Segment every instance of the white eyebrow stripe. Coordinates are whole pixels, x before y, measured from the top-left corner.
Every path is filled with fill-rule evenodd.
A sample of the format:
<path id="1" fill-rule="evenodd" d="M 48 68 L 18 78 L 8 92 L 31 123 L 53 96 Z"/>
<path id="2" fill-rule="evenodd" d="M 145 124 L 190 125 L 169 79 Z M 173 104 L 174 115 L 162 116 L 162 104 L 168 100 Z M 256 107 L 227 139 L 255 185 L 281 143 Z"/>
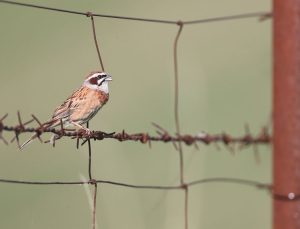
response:
<path id="1" fill-rule="evenodd" d="M 101 73 L 94 73 L 94 74 L 87 78 L 87 80 L 91 80 L 89 79 L 96 77 Z"/>
<path id="2" fill-rule="evenodd" d="M 87 81 L 91 79 L 92 78 L 96 77 L 100 75 L 102 76 L 106 76 L 108 74 L 104 72 L 99 73 L 101 72 L 96 72 L 98 73 L 95 73 L 89 77 L 88 76 Z"/>

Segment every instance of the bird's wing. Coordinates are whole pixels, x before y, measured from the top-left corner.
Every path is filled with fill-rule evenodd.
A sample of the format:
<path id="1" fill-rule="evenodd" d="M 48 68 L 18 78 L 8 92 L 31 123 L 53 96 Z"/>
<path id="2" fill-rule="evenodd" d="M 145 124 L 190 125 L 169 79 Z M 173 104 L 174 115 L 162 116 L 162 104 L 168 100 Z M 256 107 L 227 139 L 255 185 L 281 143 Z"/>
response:
<path id="1" fill-rule="evenodd" d="M 61 119 L 64 124 L 70 122 L 79 122 L 79 124 L 84 123 L 90 119 L 108 99 L 108 95 L 103 95 L 103 94 L 90 89 L 86 87 L 81 87 L 70 96 L 63 104 L 56 108 L 53 115 L 51 120 L 46 123 L 45 124 L 44 128 L 54 127 L 60 125 Z"/>
<path id="2" fill-rule="evenodd" d="M 72 95 L 65 100 L 60 106 L 56 108 L 51 119 L 41 125 L 40 130 L 42 131 L 48 128 L 56 127 L 56 126 L 60 125 L 62 119 L 63 124 L 70 119 L 70 116 L 78 110 L 81 110 L 80 106 L 84 105 L 89 98 L 87 96 L 88 92 L 87 88 L 83 87 L 79 88 L 79 89 L 72 93 Z M 20 146 L 20 149 L 22 149 L 28 144 L 38 137 L 38 134 L 34 134 L 34 135 Z"/>
<path id="3" fill-rule="evenodd" d="M 46 128 L 53 127 L 60 125 L 60 120 L 64 121 L 64 120 L 68 119 L 80 104 L 79 101 L 81 102 L 85 99 L 81 96 L 83 89 L 84 88 L 81 88 L 77 90 L 69 97 L 59 106 L 55 109 L 53 115 L 51 119 L 42 126 L 45 126 Z"/>

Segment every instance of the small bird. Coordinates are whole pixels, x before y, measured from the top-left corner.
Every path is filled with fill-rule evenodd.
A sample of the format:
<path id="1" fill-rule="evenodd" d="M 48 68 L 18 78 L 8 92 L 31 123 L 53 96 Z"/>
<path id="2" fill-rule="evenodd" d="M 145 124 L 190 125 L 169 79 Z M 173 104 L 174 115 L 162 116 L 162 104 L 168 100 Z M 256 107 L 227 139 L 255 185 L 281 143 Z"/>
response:
<path id="1" fill-rule="evenodd" d="M 39 129 L 41 131 L 61 125 L 62 121 L 64 128 L 71 125 L 77 127 L 84 130 L 89 134 L 90 130 L 82 125 L 89 121 L 89 120 L 93 118 L 103 105 L 105 105 L 109 98 L 109 93 L 108 82 L 112 80 L 111 76 L 105 72 L 95 71 L 88 74 L 81 87 L 75 91 L 74 91 L 72 95 L 65 100 L 60 106 L 56 108 L 52 117 L 49 121 L 43 123 Z M 22 149 L 33 140 L 39 136 L 36 134 L 29 139 L 20 146 L 20 149 Z M 56 136 L 52 136 L 52 143 Z"/>

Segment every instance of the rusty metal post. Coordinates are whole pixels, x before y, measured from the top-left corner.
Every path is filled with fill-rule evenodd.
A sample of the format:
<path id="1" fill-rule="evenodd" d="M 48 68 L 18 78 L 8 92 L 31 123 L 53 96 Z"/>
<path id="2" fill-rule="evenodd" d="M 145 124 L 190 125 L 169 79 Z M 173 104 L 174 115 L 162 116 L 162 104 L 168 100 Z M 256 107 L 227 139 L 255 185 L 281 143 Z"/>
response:
<path id="1" fill-rule="evenodd" d="M 300 195 L 300 0 L 273 0 L 273 33 L 274 75 L 273 82 L 274 98 L 273 96 L 274 120 L 273 126 L 274 134 L 273 142 L 274 152 L 273 171 L 274 187 L 273 214 L 273 229 L 293 229 L 300 228 L 300 200 L 296 197 Z"/>

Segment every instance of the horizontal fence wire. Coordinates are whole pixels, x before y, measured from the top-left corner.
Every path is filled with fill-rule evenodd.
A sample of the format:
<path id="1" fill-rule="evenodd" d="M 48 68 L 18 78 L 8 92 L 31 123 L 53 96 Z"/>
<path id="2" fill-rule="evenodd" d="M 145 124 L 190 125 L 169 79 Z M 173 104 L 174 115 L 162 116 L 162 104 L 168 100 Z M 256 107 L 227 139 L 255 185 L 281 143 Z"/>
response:
<path id="1" fill-rule="evenodd" d="M 95 179 L 84 181 L 31 181 L 21 180 L 1 179 L 0 177 L 0 183 L 20 184 L 29 185 L 72 185 L 95 184 L 105 184 L 130 188 L 145 189 L 169 190 L 170 189 L 183 189 L 182 185 L 158 186 L 160 185 L 137 185 L 125 183 L 106 180 L 93 180 Z M 219 182 L 231 184 L 237 184 L 256 187 L 256 188 L 270 190 L 272 189 L 272 185 L 268 183 L 265 183 L 252 180 L 234 178 L 220 177 L 216 177 L 212 178 L 201 179 L 197 180 L 186 183 L 185 186 L 194 186 L 209 183 L 215 183 Z"/>
<path id="2" fill-rule="evenodd" d="M 271 193 L 273 197 L 286 201 L 300 199 L 299 195 L 289 193 L 285 195 L 278 195 L 273 192 L 272 184 L 245 179 L 222 177 L 218 177 L 195 180 L 190 182 L 185 182 L 184 171 L 184 157 L 182 144 L 198 148 L 198 142 L 206 145 L 213 144 L 222 143 L 229 151 L 234 153 L 233 145 L 239 145 L 239 149 L 252 145 L 257 158 L 258 157 L 257 145 L 269 145 L 272 139 L 267 127 L 262 127 L 259 133 L 254 136 L 250 131 L 248 125 L 245 125 L 245 134 L 235 137 L 228 133 L 224 132 L 220 134 L 212 134 L 201 132 L 194 134 L 182 134 L 180 129 L 179 108 L 179 88 L 178 59 L 177 52 L 179 40 L 181 34 L 184 26 L 189 25 L 195 25 L 204 23 L 217 22 L 250 18 L 257 18 L 261 21 L 272 17 L 272 12 L 255 12 L 208 18 L 191 20 L 170 20 L 121 16 L 77 11 L 12 1 L 0 0 L 0 3 L 55 12 L 59 12 L 69 14 L 86 16 L 91 18 L 93 33 L 93 37 L 101 69 L 104 71 L 104 66 L 96 33 L 96 29 L 94 17 L 133 21 L 149 23 L 156 23 L 174 25 L 178 26 L 173 45 L 174 75 L 174 113 L 176 130 L 176 134 L 171 134 L 165 129 L 159 125 L 154 123 L 153 124 L 156 135 L 151 135 L 147 132 L 130 134 L 125 131 L 108 133 L 99 130 L 88 132 L 80 130 L 70 129 L 63 128 L 62 120 L 60 128 L 42 128 L 42 124 L 36 116 L 32 114 L 32 119 L 26 122 L 22 122 L 21 113 L 17 112 L 18 121 L 17 125 L 10 126 L 3 122 L 8 115 L 4 115 L 0 120 L 0 139 L 6 144 L 10 144 L 4 136 L 3 132 L 13 132 L 14 136 L 10 142 L 16 141 L 20 148 L 19 137 L 21 133 L 35 133 L 38 139 L 42 142 L 41 136 L 45 133 L 52 133 L 56 135 L 56 141 L 63 137 L 67 137 L 76 140 L 76 148 L 88 142 L 88 170 L 89 180 L 83 181 L 33 181 L 6 179 L 0 179 L 0 183 L 4 183 L 24 185 L 77 185 L 88 184 L 94 187 L 93 193 L 92 226 L 93 229 L 97 228 L 96 217 L 96 209 L 98 184 L 104 184 L 127 188 L 141 189 L 162 190 L 180 190 L 184 191 L 184 207 L 183 212 L 184 228 L 188 229 L 188 204 L 189 200 L 188 191 L 190 187 L 210 183 L 224 183 L 250 186 L 265 190 Z M 121 142 L 125 141 L 138 142 L 151 146 L 152 142 L 172 143 L 175 148 L 179 153 L 179 170 L 180 184 L 167 186 L 154 185 L 138 185 L 106 180 L 95 179 L 92 173 L 92 147 L 91 140 L 100 141 L 106 139 L 114 139 Z M 27 126 L 34 121 L 38 123 L 38 127 L 29 127 Z"/>
<path id="3" fill-rule="evenodd" d="M 43 6 L 32 4 L 16 2 L 12 1 L 0 0 L 0 3 L 2 3 L 20 6 L 33 8 L 46 10 L 51 11 L 60 12 L 70 14 L 99 17 L 115 19 L 126 20 L 145 22 L 155 23 L 168 24 L 173 24 L 177 25 L 178 23 L 179 22 L 183 24 L 189 25 L 205 23 L 214 22 L 243 19 L 250 18 L 258 18 L 262 20 L 272 17 L 272 13 L 270 12 L 255 12 L 240 14 L 226 16 L 216 17 L 201 19 L 190 20 L 190 21 L 173 20 L 151 19 L 147 18 L 131 17 L 112 15 L 101 14 L 89 12 L 85 12 L 77 11 L 66 9 L 56 8 Z"/>

